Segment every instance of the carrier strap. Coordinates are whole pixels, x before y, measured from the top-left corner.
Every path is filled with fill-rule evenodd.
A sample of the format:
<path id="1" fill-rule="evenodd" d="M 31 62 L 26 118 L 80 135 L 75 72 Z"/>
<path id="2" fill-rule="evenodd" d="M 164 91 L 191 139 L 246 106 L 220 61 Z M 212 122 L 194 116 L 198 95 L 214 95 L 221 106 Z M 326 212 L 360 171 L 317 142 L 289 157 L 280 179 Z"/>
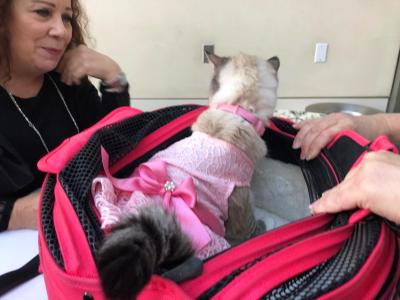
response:
<path id="1" fill-rule="evenodd" d="M 8 292 L 20 284 L 33 278 L 39 275 L 39 255 L 37 255 L 27 263 L 21 267 L 12 271 L 6 273 L 0 276 L 0 296 L 1 296 Z"/>

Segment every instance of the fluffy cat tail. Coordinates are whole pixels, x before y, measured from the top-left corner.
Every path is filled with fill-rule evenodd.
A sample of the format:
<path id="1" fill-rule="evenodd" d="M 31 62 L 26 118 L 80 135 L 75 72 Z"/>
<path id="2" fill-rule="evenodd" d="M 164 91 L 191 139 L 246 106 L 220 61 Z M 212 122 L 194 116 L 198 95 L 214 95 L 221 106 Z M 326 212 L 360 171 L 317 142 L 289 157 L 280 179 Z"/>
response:
<path id="1" fill-rule="evenodd" d="M 112 230 L 112 231 L 105 239 L 97 254 L 97 265 L 101 280 L 104 292 L 108 299 L 133 299 L 149 281 L 153 273 L 158 273 L 165 269 L 169 269 L 181 263 L 193 254 L 193 248 L 190 240 L 182 231 L 174 216 L 165 211 L 163 208 L 150 206 L 142 209 L 138 215 L 130 216 Z"/>

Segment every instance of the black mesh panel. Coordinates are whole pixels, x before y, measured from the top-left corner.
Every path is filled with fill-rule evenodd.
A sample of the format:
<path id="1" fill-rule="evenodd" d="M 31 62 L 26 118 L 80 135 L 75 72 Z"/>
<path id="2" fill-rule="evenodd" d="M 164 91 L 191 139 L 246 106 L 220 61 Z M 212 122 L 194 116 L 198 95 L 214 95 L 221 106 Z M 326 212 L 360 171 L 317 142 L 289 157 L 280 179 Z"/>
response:
<path id="1" fill-rule="evenodd" d="M 43 235 L 48 247 L 50 252 L 58 265 L 63 268 L 64 265 L 60 250 L 59 245 L 54 226 L 53 215 L 54 202 L 55 198 L 54 195 L 54 189 L 56 182 L 56 175 L 48 175 L 45 184 L 42 196 L 41 216 L 42 228 Z"/>
<path id="2" fill-rule="evenodd" d="M 365 223 L 360 223 L 356 225 L 352 236 L 345 243 L 342 249 L 337 255 L 318 266 L 292 279 L 287 281 L 283 284 L 273 290 L 261 299 L 276 300 L 285 299 L 314 299 L 327 293 L 339 287 L 354 277 L 366 261 L 376 245 L 378 241 L 381 229 L 382 222 L 376 220 Z"/>
<path id="3" fill-rule="evenodd" d="M 102 145 L 107 151 L 110 157 L 110 167 L 133 149 L 142 139 L 161 127 L 169 123 L 173 120 L 199 107 L 195 105 L 190 106 L 180 106 L 170 107 L 153 112 L 144 113 L 104 127 L 93 134 L 90 139 L 83 148 L 68 164 L 60 173 L 59 179 L 61 184 L 72 204 L 86 234 L 88 242 L 93 254 L 103 238 L 103 234 L 98 220 L 92 211 L 90 204 L 91 199 L 90 194 L 90 190 L 92 181 L 102 168 L 100 149 Z M 186 128 L 185 132 L 190 132 Z M 158 151 L 157 147 L 154 151 Z"/>
<path id="4" fill-rule="evenodd" d="M 332 156 L 333 160 L 337 165 L 341 166 L 343 174 L 347 174 L 354 163 L 366 149 L 347 136 L 343 136 L 333 145 L 329 151 Z M 343 149 L 348 149 L 345 153 Z"/>

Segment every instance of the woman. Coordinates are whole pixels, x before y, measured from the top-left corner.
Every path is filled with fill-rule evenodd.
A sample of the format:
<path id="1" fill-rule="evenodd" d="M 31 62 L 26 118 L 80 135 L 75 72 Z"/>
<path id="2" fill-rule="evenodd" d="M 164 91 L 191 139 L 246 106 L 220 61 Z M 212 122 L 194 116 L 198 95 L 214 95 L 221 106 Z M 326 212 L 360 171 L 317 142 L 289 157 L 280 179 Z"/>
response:
<path id="1" fill-rule="evenodd" d="M 39 159 L 58 145 L 66 138 L 79 132 L 90 126 L 116 107 L 129 104 L 128 85 L 119 65 L 112 59 L 85 46 L 85 20 L 79 0 L 0 0 L 0 224 L 0 230 L 24 228 L 36 228 L 36 220 L 40 186 L 44 177 L 36 168 L 36 164 Z M 101 100 L 96 89 L 88 80 L 88 76 L 100 79 L 102 83 L 100 89 L 102 95 Z"/>

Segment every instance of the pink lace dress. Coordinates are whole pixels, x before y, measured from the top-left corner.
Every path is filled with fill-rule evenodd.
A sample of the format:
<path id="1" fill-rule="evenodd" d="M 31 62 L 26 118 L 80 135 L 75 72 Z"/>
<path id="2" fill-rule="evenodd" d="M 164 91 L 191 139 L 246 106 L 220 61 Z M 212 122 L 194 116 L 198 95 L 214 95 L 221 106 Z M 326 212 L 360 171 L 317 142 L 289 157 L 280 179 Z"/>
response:
<path id="1" fill-rule="evenodd" d="M 130 178 L 122 179 L 115 179 L 108 173 L 108 161 L 104 162 L 106 175 L 101 175 L 94 179 L 92 186 L 92 192 L 95 204 L 100 213 L 103 228 L 110 228 L 119 222 L 123 216 L 127 214 L 138 213 L 143 206 L 155 203 L 163 205 L 176 214 L 184 232 L 188 234 L 192 241 L 196 254 L 199 258 L 204 259 L 225 249 L 230 246 L 224 238 L 224 224 L 228 216 L 228 199 L 235 186 L 249 186 L 254 166 L 248 157 L 238 148 L 230 144 L 200 132 L 194 132 L 191 136 L 175 143 L 166 149 L 157 153 L 148 161 L 137 168 Z"/>

